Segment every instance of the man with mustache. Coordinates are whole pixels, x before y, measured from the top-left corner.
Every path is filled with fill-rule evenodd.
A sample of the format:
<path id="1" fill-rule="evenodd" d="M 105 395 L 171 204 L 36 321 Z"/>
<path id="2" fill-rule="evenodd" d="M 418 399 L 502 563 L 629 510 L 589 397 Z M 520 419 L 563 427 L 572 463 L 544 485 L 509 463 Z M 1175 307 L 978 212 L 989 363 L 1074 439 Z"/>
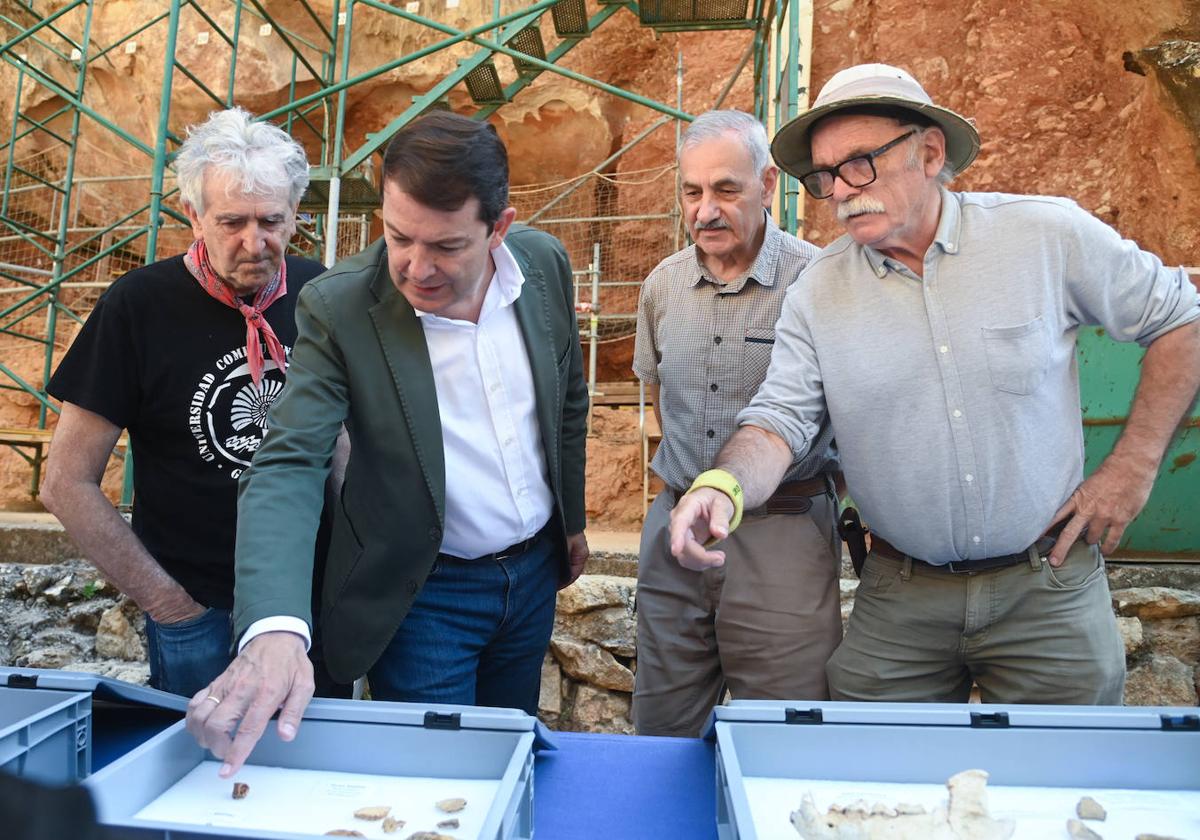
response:
<path id="1" fill-rule="evenodd" d="M 837 586 L 840 546 L 835 530 L 836 501 L 829 472 L 837 466 L 827 423 L 809 453 L 786 466 L 783 483 L 746 517 L 746 523 L 727 544 L 728 565 L 698 572 L 681 567 L 670 554 L 669 516 L 681 493 L 707 468 L 767 372 L 775 339 L 775 324 L 785 296 L 818 249 L 781 231 L 768 214 L 777 178 L 763 126 L 748 113 L 715 110 L 698 116 L 682 137 L 679 149 L 680 203 L 694 244 L 663 261 L 646 279 L 640 301 L 633 370 L 650 390 L 663 438 L 651 466 L 666 484 L 647 514 L 640 545 L 638 595 L 638 658 L 632 715 L 640 734 L 696 737 L 727 687 L 736 698 L 827 698 L 824 664 L 842 636 Z"/>
<path id="2" fill-rule="evenodd" d="M 237 482 L 266 433 L 266 411 L 283 386 L 288 353 L 295 339 L 294 305 L 301 288 L 324 269 L 319 263 L 284 254 L 295 227 L 297 205 L 309 182 L 305 150 L 284 132 L 238 108 L 214 113 L 190 132 L 174 160 L 181 201 L 196 240 L 186 252 L 132 271 L 115 281 L 98 302 L 46 388 L 64 403 L 52 442 L 41 499 L 89 559 L 145 612 L 151 685 L 189 697 L 221 673 L 230 662 Z M 104 469 L 123 428 L 128 429 L 136 458 L 132 524 L 127 523 L 100 490 Z"/>
<path id="3" fill-rule="evenodd" d="M 807 452 L 826 419 L 832 421 L 849 489 L 871 529 L 872 539 L 846 636 L 826 669 L 834 699 L 963 702 L 975 683 L 989 702 L 1119 704 L 1123 696 L 1124 652 L 1112 612 L 1102 556 L 1116 548 L 1125 528 L 1144 506 L 1170 438 L 1200 388 L 1200 297 L 1182 269 L 1170 269 L 1065 198 L 950 192 L 945 185 L 972 162 L 980 140 L 972 123 L 933 102 L 915 79 L 898 68 L 875 64 L 845 69 L 828 80 L 811 110 L 783 127 L 773 141 L 774 158 L 817 200 L 833 199 L 848 234 L 824 249 L 786 300 L 769 375 L 738 421 L 741 427 L 674 512 L 671 548 L 688 567 L 709 568 L 723 556 L 703 544 L 735 533 L 741 512 L 767 498 L 790 463 Z M 1112 452 L 1085 481 L 1075 338 L 1081 325 L 1101 324 L 1110 336 L 1147 346 L 1129 419 Z"/>
<path id="4" fill-rule="evenodd" d="M 553 625 L 557 589 L 577 578 L 587 558 L 584 494 L 587 394 L 575 314 L 571 270 L 564 248 L 552 235 L 514 224 L 516 210 L 508 205 L 508 157 L 493 126 L 451 113 L 433 113 L 404 126 L 390 141 L 383 162 L 382 239 L 309 284 L 297 303 L 298 336 L 286 389 L 272 410 L 271 429 L 243 483 L 238 510 L 258 527 L 238 530 L 235 624 L 241 652 L 228 670 L 191 700 L 188 730 L 225 762 L 220 774 L 227 777 L 239 769 L 277 709 L 280 738 L 292 740 L 312 692 L 312 673 L 304 654 L 312 622 L 307 571 L 320 497 L 338 429 L 344 421 L 351 443 L 320 603 L 326 658 L 332 675 L 348 682 L 366 673 L 374 699 L 519 708 L 536 715 L 542 663 Z"/>

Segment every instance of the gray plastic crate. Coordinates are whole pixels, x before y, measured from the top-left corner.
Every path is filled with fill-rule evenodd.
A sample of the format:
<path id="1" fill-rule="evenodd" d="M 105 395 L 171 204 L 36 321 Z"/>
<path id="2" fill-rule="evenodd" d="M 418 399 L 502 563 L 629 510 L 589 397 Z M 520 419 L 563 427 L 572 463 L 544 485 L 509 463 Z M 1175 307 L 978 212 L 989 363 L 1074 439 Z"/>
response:
<path id="1" fill-rule="evenodd" d="M 310 704 L 296 739 L 288 744 L 279 740 L 273 722 L 250 756 L 247 765 L 415 777 L 425 776 L 496 781 L 500 784 L 478 835 L 482 840 L 529 840 L 533 833 L 533 749 L 536 742 L 547 744 L 535 719 L 515 710 L 377 702 L 317 700 Z M 188 840 L 271 838 L 279 840 L 314 836 L 256 829 L 141 820 L 135 816 L 203 762 L 214 757 L 197 745 L 181 721 L 92 776 L 85 784 L 91 789 L 101 823 L 121 829 L 122 837 Z M 396 836 L 406 836 L 419 826 L 410 825 Z"/>
<path id="2" fill-rule="evenodd" d="M 50 690 L 0 687 L 0 771 L 49 784 L 63 785 L 83 780 L 90 770 L 91 692 L 69 692 Z"/>
<path id="3" fill-rule="evenodd" d="M 91 772 L 95 701 L 169 709 L 183 712 L 188 699 L 160 691 L 92 674 L 44 669 L 0 667 L 0 770 L 49 784 L 67 784 L 83 780 Z"/>
<path id="4" fill-rule="evenodd" d="M 745 777 L 943 784 L 949 776 L 973 766 L 987 770 L 990 785 L 1183 791 L 1200 791 L 1200 709 L 1193 707 L 1111 707 L 821 702 L 737 701 L 715 709 L 708 735 L 716 737 L 717 824 L 720 840 L 758 840 L 744 784 Z"/>

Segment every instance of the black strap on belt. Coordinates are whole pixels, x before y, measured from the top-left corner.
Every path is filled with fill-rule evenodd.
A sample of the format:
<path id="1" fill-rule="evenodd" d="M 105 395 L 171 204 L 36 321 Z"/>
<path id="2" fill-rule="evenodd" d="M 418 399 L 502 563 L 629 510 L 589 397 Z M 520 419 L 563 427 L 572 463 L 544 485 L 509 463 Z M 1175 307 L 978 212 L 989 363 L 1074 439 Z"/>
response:
<path id="1" fill-rule="evenodd" d="M 868 553 L 866 538 L 868 531 L 862 524 L 858 513 L 855 508 L 848 506 L 842 511 L 838 521 L 838 530 L 842 540 L 846 542 L 850 554 L 852 566 L 857 577 L 861 577 L 861 572 Z"/>

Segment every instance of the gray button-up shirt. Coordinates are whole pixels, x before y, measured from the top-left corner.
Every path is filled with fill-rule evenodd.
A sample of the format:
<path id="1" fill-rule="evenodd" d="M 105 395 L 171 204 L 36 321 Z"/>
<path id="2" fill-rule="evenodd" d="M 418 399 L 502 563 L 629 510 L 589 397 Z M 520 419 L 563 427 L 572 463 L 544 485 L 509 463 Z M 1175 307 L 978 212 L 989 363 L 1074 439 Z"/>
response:
<path id="1" fill-rule="evenodd" d="M 1066 198 L 943 192 L 940 222 L 919 278 L 899 263 L 844 236 L 825 249 L 790 291 L 777 329 L 778 339 L 767 380 L 737 421 L 776 431 L 801 457 L 829 415 L 850 491 L 870 527 L 905 553 L 937 564 L 1021 552 L 1045 530 L 1054 514 L 1082 480 L 1084 456 L 1075 343 L 1080 325 L 1099 324 L 1115 339 L 1147 345 L 1157 337 L 1200 316 L 1200 297 L 1182 269 L 1171 270 Z"/>
<path id="2" fill-rule="evenodd" d="M 788 289 L 818 251 L 816 247 L 782 231 L 767 215 L 764 241 L 749 272 L 722 284 L 703 267 L 694 244 L 664 260 L 647 277 L 640 296 L 633 369 L 642 382 L 659 383 L 663 438 L 651 466 L 668 485 L 686 490 L 698 474 L 711 467 L 720 448 L 736 429 L 736 414 L 748 404 L 766 375 L 775 341 L 775 325 Z M 787 479 L 806 479 L 836 464 L 836 456 L 830 448 L 831 433 L 826 422 L 814 436 L 814 446 L 798 457 L 788 472 Z"/>

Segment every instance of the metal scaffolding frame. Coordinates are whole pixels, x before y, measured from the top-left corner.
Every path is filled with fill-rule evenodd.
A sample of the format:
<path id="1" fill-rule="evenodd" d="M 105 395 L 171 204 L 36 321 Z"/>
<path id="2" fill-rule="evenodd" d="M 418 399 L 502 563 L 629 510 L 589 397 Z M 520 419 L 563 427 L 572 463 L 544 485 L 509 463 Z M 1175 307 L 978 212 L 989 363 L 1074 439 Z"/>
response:
<path id="1" fill-rule="evenodd" d="M 540 0 L 502 15 L 497 1 L 492 19 L 464 30 L 380 0 L 333 0 L 327 20 L 306 0 L 290 0 L 305 29 L 290 28 L 268 10 L 269 0 L 157 0 L 144 23 L 106 43 L 97 43 L 94 23 L 100 0 L 10 0 L 0 5 L 0 59 L 16 73 L 9 137 L 0 143 L 3 178 L 0 217 L 0 336 L 17 337 L 41 348 L 40 377 L 28 382 L 7 359 L 0 359 L 0 387 L 31 395 L 38 403 L 37 430 L 44 430 L 56 408 L 44 389 L 56 362 L 56 343 L 63 321 L 81 323 L 93 298 L 79 295 L 107 284 L 100 272 L 115 258 L 148 263 L 159 258 L 164 236 L 180 236 L 188 220 L 169 203 L 176 193 L 172 165 L 182 129 L 172 107 L 178 92 L 191 85 L 218 109 L 238 103 L 238 57 L 246 37 L 271 37 L 272 50 L 284 49 L 290 60 L 289 102 L 260 116 L 306 138 L 318 159 L 302 210 L 309 211 L 292 246 L 333 262 L 342 211 L 364 212 L 373 199 L 372 160 L 398 128 L 432 108 L 444 108 L 449 91 L 464 84 L 478 108 L 472 117 L 485 120 L 548 71 L 663 114 L 639 139 L 661 125 L 691 121 L 680 102 L 667 104 L 571 70 L 560 61 L 624 8 L 658 31 L 747 29 L 754 33 L 737 72 L 754 60 L 755 113 L 771 128 L 794 115 L 798 106 L 796 84 L 807 74 L 807 40 L 798 21 L 812 20 L 809 0 L 710 0 L 703 5 L 685 0 L 600 1 L 590 16 L 583 0 Z M 89 77 L 101 63 L 138 52 L 138 38 L 162 38 L 162 83 L 154 135 L 141 138 L 97 107 L 89 93 Z M 470 48 L 470 54 L 382 129 L 351 149 L 345 134 L 347 94 L 353 87 L 443 50 Z M 124 150 L 126 177 L 150 178 L 146 201 L 117 218 L 79 222 L 80 185 L 110 176 L 76 172 L 79 147 L 97 132 Z M 444 37 L 386 63 L 352 76 L 350 58 L 357 20 L 386 14 Z M 180 57 L 181 24 L 202 22 L 206 47 L 204 67 L 190 66 Z M 27 213 L 24 204 L 32 190 L 52 197 L 53 219 Z M 778 217 L 790 231 L 796 228 L 794 181 Z M 18 241 L 32 259 L 4 261 L 3 243 Z M 498 55 L 512 61 L 516 77 L 502 84 L 496 65 Z M 548 50 L 540 33 L 553 31 L 556 42 Z M 598 172 L 634 145 L 636 140 L 596 168 Z M 214 82 L 213 65 L 224 61 L 220 83 Z M 29 162 L 54 158 L 43 170 Z"/>

